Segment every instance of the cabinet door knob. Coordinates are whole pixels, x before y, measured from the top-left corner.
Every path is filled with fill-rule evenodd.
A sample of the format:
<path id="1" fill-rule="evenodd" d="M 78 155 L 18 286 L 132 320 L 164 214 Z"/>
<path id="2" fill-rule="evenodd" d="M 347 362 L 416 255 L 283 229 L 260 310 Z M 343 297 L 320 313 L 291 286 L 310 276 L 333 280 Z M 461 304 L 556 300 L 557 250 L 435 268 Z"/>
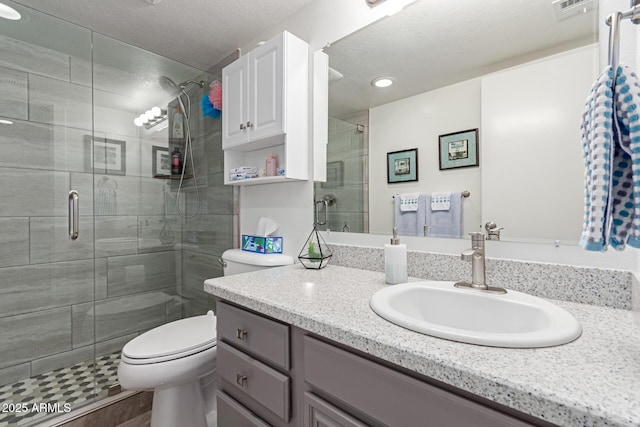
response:
<path id="1" fill-rule="evenodd" d="M 241 340 L 244 340 L 245 338 L 248 334 L 249 333 L 245 330 L 238 328 L 237 331 L 237 338 Z"/>
<path id="2" fill-rule="evenodd" d="M 247 376 L 237 373 L 236 377 L 236 381 L 237 383 L 240 387 L 244 387 L 246 383 L 247 379 Z"/>
<path id="3" fill-rule="evenodd" d="M 240 125 L 240 130 L 244 130 L 245 128 L 245 126 L 242 122 Z"/>
<path id="4" fill-rule="evenodd" d="M 248 128 L 253 128 L 253 123 L 252 125 L 251 121 L 247 121 L 246 126 Z"/>

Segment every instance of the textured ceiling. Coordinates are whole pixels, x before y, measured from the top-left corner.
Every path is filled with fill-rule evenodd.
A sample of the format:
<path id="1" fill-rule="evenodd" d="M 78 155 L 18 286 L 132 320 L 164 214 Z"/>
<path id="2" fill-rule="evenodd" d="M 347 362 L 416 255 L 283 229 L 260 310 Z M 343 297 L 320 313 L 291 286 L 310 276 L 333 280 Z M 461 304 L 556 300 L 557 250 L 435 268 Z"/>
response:
<path id="1" fill-rule="evenodd" d="M 558 52 L 597 41 L 597 10 L 562 20 L 556 20 L 551 0 L 458 0 L 454 2 L 446 0 L 420 0 L 410 5 L 402 12 L 380 20 L 334 43 L 324 51 L 329 55 L 330 66 L 345 76 L 341 80 L 330 83 L 330 112 L 332 116 L 345 118 L 372 107 L 493 72 L 506 67 L 529 61 Z M 392 76 L 398 81 L 390 88 L 378 89 L 371 86 L 370 81 L 377 76 Z"/>
<path id="2" fill-rule="evenodd" d="M 259 36 L 313 0 L 262 0 L 258 1 L 216 0 L 164 0 L 154 6 L 143 0 L 57 0 L 53 1 L 31 0 L 17 0 L 18 3 L 66 20 L 124 42 L 192 66 L 204 70 L 217 63 L 235 50 Z"/>

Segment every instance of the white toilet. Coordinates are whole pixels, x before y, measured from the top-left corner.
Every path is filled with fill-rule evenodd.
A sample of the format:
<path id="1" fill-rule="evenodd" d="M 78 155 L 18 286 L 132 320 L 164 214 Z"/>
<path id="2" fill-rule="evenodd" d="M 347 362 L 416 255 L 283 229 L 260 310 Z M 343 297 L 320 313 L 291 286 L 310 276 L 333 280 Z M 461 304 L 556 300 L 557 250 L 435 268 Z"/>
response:
<path id="1" fill-rule="evenodd" d="M 123 388 L 129 390 L 154 390 L 151 426 L 156 427 L 172 427 L 180 425 L 195 427 L 216 427 L 215 380 L 216 356 L 216 318 L 210 310 L 208 314 L 171 322 L 153 329 L 133 339 L 124 346 L 118 370 L 118 379 Z M 233 249 L 224 252 L 222 256 L 225 276 L 285 265 L 293 264 L 293 257 L 281 254 L 259 254 Z"/>

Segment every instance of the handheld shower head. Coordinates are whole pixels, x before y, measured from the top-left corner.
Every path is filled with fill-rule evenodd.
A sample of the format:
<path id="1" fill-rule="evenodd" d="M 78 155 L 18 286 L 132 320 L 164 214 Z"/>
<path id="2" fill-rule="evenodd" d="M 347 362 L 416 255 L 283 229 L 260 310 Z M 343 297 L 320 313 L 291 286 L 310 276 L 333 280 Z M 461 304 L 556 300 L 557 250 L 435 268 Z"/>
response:
<path id="1" fill-rule="evenodd" d="M 175 97 L 176 96 L 180 93 L 182 89 L 171 79 L 168 77 L 164 76 L 160 76 L 158 80 L 159 80 L 159 83 L 163 90 L 169 94 Z"/>
<path id="2" fill-rule="evenodd" d="M 188 80 L 181 83 L 177 84 L 170 78 L 166 76 L 159 76 L 159 82 L 160 86 L 168 93 L 173 96 L 176 97 L 182 92 L 184 91 L 186 87 L 190 84 L 196 84 L 201 88 L 205 86 L 205 81 Z"/>

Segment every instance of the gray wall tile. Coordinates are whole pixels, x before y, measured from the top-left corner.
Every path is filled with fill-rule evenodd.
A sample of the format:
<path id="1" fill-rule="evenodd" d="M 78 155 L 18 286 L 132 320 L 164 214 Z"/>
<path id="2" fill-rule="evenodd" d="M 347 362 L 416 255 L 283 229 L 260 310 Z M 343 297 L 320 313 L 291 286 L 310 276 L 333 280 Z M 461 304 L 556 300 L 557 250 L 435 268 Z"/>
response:
<path id="1" fill-rule="evenodd" d="M 183 300 L 183 315 L 185 318 L 206 314 L 209 310 L 213 310 L 215 313 L 215 298 L 202 290 L 194 289 L 186 286 L 181 288 L 180 292 Z"/>
<path id="2" fill-rule="evenodd" d="M 92 93 L 90 88 L 41 76 L 29 75 L 29 120 L 34 121 L 84 129 L 92 129 Z"/>
<path id="3" fill-rule="evenodd" d="M 124 346 L 131 340 L 137 336 L 139 336 L 137 332 L 115 338 L 103 341 L 97 342 L 95 346 L 96 356 L 98 357 L 103 355 L 110 354 L 116 352 L 120 352 Z"/>
<path id="4" fill-rule="evenodd" d="M 71 349 L 71 307 L 67 307 L 59 309 L 44 311 L 0 319 L 0 340 L 3 344 L 0 348 L 0 368 L 9 366 L 36 358 L 54 354 Z"/>
<path id="5" fill-rule="evenodd" d="M 72 346 L 74 349 L 79 348 L 93 344 L 95 340 L 94 329 L 94 324 L 95 316 L 93 315 L 94 311 L 94 302 L 88 302 L 88 303 L 73 305 L 72 308 Z"/>
<path id="6" fill-rule="evenodd" d="M 225 214 L 229 215 L 233 214 L 233 187 L 224 185 L 224 173 L 215 173 L 207 176 L 206 196 L 200 198 L 205 200 L 204 201 L 201 212 L 204 214 Z"/>
<path id="7" fill-rule="evenodd" d="M 108 294 L 110 298 L 117 296 L 132 294 L 156 289 L 160 289 L 175 286 L 175 257 L 173 251 L 155 253 L 125 256 L 113 257 L 108 258 Z"/>
<path id="8" fill-rule="evenodd" d="M 92 217 L 82 216 L 79 221 L 79 235 L 77 240 L 69 240 L 69 234 L 68 217 L 31 217 L 30 222 L 30 231 L 31 235 L 30 254 L 32 264 L 93 258 L 93 246 L 94 242 L 93 221 Z"/>
<path id="9" fill-rule="evenodd" d="M 57 263 L 4 268 L 0 269 L 0 316 L 9 316 L 27 312 L 65 306 L 90 301 L 94 298 L 94 273 L 93 260 L 83 260 Z"/>
<path id="10" fill-rule="evenodd" d="M 63 80 L 69 80 L 69 56 L 62 53 L 3 35 L 0 35 L 0 65 L 18 70 L 44 75 Z"/>
<path id="11" fill-rule="evenodd" d="M 0 167 L 0 199 L 11 203 L 0 203 L 0 216 L 43 216 L 47 215 L 64 216 L 68 214 L 67 197 L 69 190 L 69 173 L 18 169 Z"/>
<path id="12" fill-rule="evenodd" d="M 23 265 L 29 263 L 29 222 L 28 218 L 0 218 L 0 267 Z"/>
<path id="13" fill-rule="evenodd" d="M 140 253 L 173 250 L 180 240 L 181 234 L 181 224 L 180 217 L 176 215 L 167 215 L 167 217 L 160 215 L 154 216 L 139 216 L 139 233 L 140 239 L 138 243 L 138 249 Z"/>
<path id="14" fill-rule="evenodd" d="M 95 324 L 96 336 L 96 341 L 102 341 L 149 329 L 162 324 L 166 322 L 166 303 L 168 295 L 162 291 L 157 291 L 101 301 L 96 303 L 95 313 L 97 313 Z"/>
<path id="15" fill-rule="evenodd" d="M 31 362 L 32 370 L 31 375 L 33 376 L 52 371 L 61 368 L 71 366 L 78 363 L 94 359 L 94 351 L 93 346 L 88 346 L 34 360 Z"/>
<path id="16" fill-rule="evenodd" d="M 212 255 L 219 255 L 233 246 L 233 219 L 232 215 L 199 215 L 189 219 L 183 227 L 183 234 L 182 239 L 184 244 L 191 245 L 197 245 L 197 252 L 206 253 Z"/>
<path id="17" fill-rule="evenodd" d="M 0 159 L 0 166 L 63 171 L 87 171 L 88 159 L 84 148 L 89 147 L 83 143 L 83 136 L 91 131 L 63 127 L 33 122 L 21 121 L 14 121 L 14 125 L 3 127 L 3 131 L 0 135 L 0 144 L 3 154 Z"/>
<path id="18" fill-rule="evenodd" d="M 201 291 L 204 289 L 204 280 L 210 278 L 219 277 L 223 275 L 221 266 L 218 261 L 220 255 L 211 255 L 187 251 L 183 251 L 183 281 L 184 285 L 183 289 L 187 287 Z"/>
<path id="19" fill-rule="evenodd" d="M 20 380 L 25 379 L 30 377 L 30 363 L 23 363 L 22 364 L 11 366 L 7 368 L 0 369 L 0 386 L 11 383 L 16 382 Z"/>
<path id="20" fill-rule="evenodd" d="M 95 258 L 95 300 L 107 299 L 107 258 Z"/>
<path id="21" fill-rule="evenodd" d="M 3 67 L 0 67 L 0 116 L 18 119 L 27 119 L 28 115 L 27 102 L 28 104 L 27 89 L 27 74 L 23 72 L 18 71 Z"/>
<path id="22" fill-rule="evenodd" d="M 134 216 L 95 216 L 95 230 L 96 239 L 95 243 L 96 257 L 102 257 L 132 254 L 136 254 L 138 250 L 138 217 Z"/>
<path id="23" fill-rule="evenodd" d="M 167 322 L 171 322 L 177 320 L 182 319 L 182 310 L 183 302 L 182 298 L 178 293 L 178 287 L 164 289 L 168 295 L 166 309 Z"/>

